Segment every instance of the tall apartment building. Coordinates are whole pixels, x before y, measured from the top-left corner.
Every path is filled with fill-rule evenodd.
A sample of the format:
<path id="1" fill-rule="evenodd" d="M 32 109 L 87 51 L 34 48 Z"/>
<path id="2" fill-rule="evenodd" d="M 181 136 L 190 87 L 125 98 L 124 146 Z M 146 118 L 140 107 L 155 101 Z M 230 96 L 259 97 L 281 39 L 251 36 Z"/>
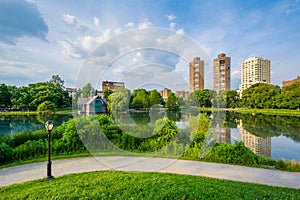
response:
<path id="1" fill-rule="evenodd" d="M 214 59 L 214 90 L 217 91 L 226 90 L 230 90 L 231 88 L 231 59 L 230 57 L 226 57 L 226 54 L 222 53 L 218 55 L 218 57 Z"/>
<path id="2" fill-rule="evenodd" d="M 256 57 L 246 59 L 242 64 L 241 67 L 241 82 L 240 89 L 241 95 L 244 90 L 248 88 L 252 85 L 258 83 L 271 83 L 271 61 L 267 59 Z"/>
<path id="3" fill-rule="evenodd" d="M 204 88 L 204 61 L 199 58 L 200 57 L 195 57 L 192 62 L 189 63 L 190 70 L 189 68 L 190 76 L 190 92 L 192 92 L 196 90 L 203 90 Z"/>

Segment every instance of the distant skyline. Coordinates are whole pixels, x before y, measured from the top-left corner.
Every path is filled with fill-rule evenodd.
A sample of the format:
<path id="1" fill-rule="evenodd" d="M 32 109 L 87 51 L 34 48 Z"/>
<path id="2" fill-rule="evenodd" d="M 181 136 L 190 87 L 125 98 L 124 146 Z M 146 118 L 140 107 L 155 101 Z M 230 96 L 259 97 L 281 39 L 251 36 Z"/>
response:
<path id="1" fill-rule="evenodd" d="M 262 1 L 257 0 L 249 1 L 230 0 L 226 1 L 217 0 L 213 1 L 191 0 L 184 1 L 174 0 L 129 0 L 125 1 L 113 0 L 108 1 L 102 0 L 71 1 L 33 0 L 0 0 L 0 83 L 19 86 L 26 85 L 32 83 L 50 80 L 52 75 L 58 74 L 65 82 L 65 87 L 73 87 L 81 67 L 94 49 L 104 42 L 120 33 L 135 29 L 141 29 L 147 27 L 155 27 L 172 30 L 190 37 L 201 46 L 212 60 L 220 53 L 224 53 L 231 58 L 231 89 L 238 89 L 241 82 L 241 63 L 246 59 L 253 56 L 262 57 L 271 60 L 271 84 L 281 85 L 282 81 L 295 79 L 300 73 L 300 65 L 297 60 L 300 53 L 300 0 L 292 0 Z M 147 59 L 154 63 L 158 63 L 168 66 L 172 70 L 177 70 L 187 81 L 189 77 L 189 66 L 177 69 L 180 59 L 169 53 L 164 53 L 160 55 L 156 52 L 137 52 L 117 61 L 111 72 L 113 78 L 126 73 L 126 65 L 121 61 L 131 59 L 129 63 L 144 63 L 143 60 Z M 188 84 L 186 88 L 177 88 L 177 90 L 188 89 Z M 109 81 L 119 81 L 113 79 Z M 101 88 L 101 84 L 96 87 Z"/>

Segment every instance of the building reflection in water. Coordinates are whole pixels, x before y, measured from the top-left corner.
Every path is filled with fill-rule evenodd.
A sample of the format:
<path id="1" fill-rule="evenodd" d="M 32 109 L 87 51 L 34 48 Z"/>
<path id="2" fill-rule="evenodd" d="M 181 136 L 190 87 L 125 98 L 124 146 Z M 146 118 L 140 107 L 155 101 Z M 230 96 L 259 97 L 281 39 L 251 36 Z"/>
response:
<path id="1" fill-rule="evenodd" d="M 219 143 L 222 143 L 227 142 L 225 143 L 231 144 L 231 129 L 229 128 L 224 128 L 219 125 L 221 124 L 217 124 L 215 128 L 214 129 L 214 135 L 215 141 Z"/>
<path id="2" fill-rule="evenodd" d="M 242 137 L 242 141 L 244 142 L 245 146 L 251 149 L 252 151 L 253 152 L 258 155 L 267 157 L 271 157 L 271 137 L 267 137 L 263 138 L 264 137 L 259 137 L 249 132 L 244 129 L 242 123 L 242 119 L 240 122 L 240 127 L 239 125 L 241 135 Z"/>

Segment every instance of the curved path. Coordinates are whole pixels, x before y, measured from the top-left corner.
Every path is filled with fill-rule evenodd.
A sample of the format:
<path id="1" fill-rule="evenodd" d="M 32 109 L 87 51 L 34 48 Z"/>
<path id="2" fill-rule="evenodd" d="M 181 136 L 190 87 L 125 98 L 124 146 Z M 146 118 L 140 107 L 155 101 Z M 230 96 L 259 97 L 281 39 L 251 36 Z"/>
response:
<path id="1" fill-rule="evenodd" d="M 129 171 L 150 172 L 160 172 L 191 175 L 238 181 L 285 187 L 300 189 L 300 173 L 285 172 L 276 170 L 263 169 L 232 165 L 183 160 L 162 158 L 140 157 L 112 156 L 108 156 L 106 157 L 97 157 L 75 158 L 70 159 L 54 160 L 52 164 L 52 176 L 57 177 L 66 174 L 94 171 L 107 170 Z M 0 171 L 0 186 L 5 186 L 30 180 L 44 178 L 46 175 L 46 162 L 36 163 L 2 169 Z"/>

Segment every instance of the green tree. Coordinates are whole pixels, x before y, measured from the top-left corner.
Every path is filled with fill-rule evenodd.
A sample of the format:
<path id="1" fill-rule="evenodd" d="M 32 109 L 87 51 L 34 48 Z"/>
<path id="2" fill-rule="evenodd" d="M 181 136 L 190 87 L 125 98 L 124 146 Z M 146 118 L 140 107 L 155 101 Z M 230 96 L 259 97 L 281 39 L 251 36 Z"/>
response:
<path id="1" fill-rule="evenodd" d="M 198 106 L 203 107 L 211 107 L 211 92 L 213 92 L 207 89 L 203 90 L 196 90 L 194 93 L 195 96 L 197 100 Z"/>
<path id="2" fill-rule="evenodd" d="M 127 111 L 129 106 L 130 95 L 130 91 L 127 89 L 123 87 L 119 87 L 115 92 L 110 95 L 109 94 L 108 101 L 108 106 L 110 111 L 112 112 L 123 111 Z"/>
<path id="3" fill-rule="evenodd" d="M 217 93 L 215 91 L 213 99 L 213 104 L 215 107 L 228 108 L 233 108 L 238 107 L 239 103 L 239 96 L 237 92 L 238 91 L 232 90 L 224 90 Z"/>
<path id="4" fill-rule="evenodd" d="M 296 82 L 291 85 L 283 87 L 282 90 L 280 98 L 281 101 L 279 102 L 278 107 L 288 109 L 300 109 L 300 82 Z"/>
<path id="5" fill-rule="evenodd" d="M 109 89 L 106 89 L 104 92 L 104 98 L 108 100 L 110 95 L 114 92 L 113 91 Z"/>
<path id="6" fill-rule="evenodd" d="M 8 88 L 5 84 L 1 84 L 0 87 L 0 107 L 2 107 L 6 108 L 11 107 L 12 104 L 11 99 L 12 94 L 10 93 Z"/>
<path id="7" fill-rule="evenodd" d="M 23 86 L 22 87 L 16 88 L 13 89 L 12 94 L 11 100 L 14 107 L 18 109 L 29 109 L 29 103 L 30 103 L 32 99 L 29 92 L 29 87 Z"/>
<path id="8" fill-rule="evenodd" d="M 243 91 L 242 95 L 241 104 L 244 107 L 257 108 L 261 109 L 266 108 L 278 108 L 278 101 L 281 91 L 279 86 L 275 86 L 270 84 L 262 83 L 259 83 L 255 84 Z"/>
<path id="9" fill-rule="evenodd" d="M 48 101 L 46 101 L 44 102 L 39 105 L 38 104 L 37 111 L 37 112 L 41 114 L 44 113 L 51 113 L 55 112 L 55 106 L 52 102 Z"/>
<path id="10" fill-rule="evenodd" d="M 168 97 L 167 97 L 165 106 L 168 110 L 173 111 L 178 111 L 179 109 L 179 101 L 178 96 L 177 98 L 173 92 L 172 92 L 168 94 Z"/>
<path id="11" fill-rule="evenodd" d="M 135 91 L 134 89 L 132 96 L 131 95 L 131 100 L 130 107 L 136 109 L 148 109 L 150 108 L 149 103 L 148 96 L 148 92 L 144 89 L 136 89 Z"/>
<path id="12" fill-rule="evenodd" d="M 163 103 L 163 99 L 159 92 L 156 90 L 151 90 L 149 93 L 149 101 L 150 107 L 157 104 L 160 105 L 164 104 Z"/>
<path id="13" fill-rule="evenodd" d="M 94 90 L 94 89 L 91 84 L 92 83 L 88 83 L 84 86 L 83 87 L 81 91 L 81 97 L 86 98 L 90 97 L 91 95 L 92 97 L 92 94 Z"/>

